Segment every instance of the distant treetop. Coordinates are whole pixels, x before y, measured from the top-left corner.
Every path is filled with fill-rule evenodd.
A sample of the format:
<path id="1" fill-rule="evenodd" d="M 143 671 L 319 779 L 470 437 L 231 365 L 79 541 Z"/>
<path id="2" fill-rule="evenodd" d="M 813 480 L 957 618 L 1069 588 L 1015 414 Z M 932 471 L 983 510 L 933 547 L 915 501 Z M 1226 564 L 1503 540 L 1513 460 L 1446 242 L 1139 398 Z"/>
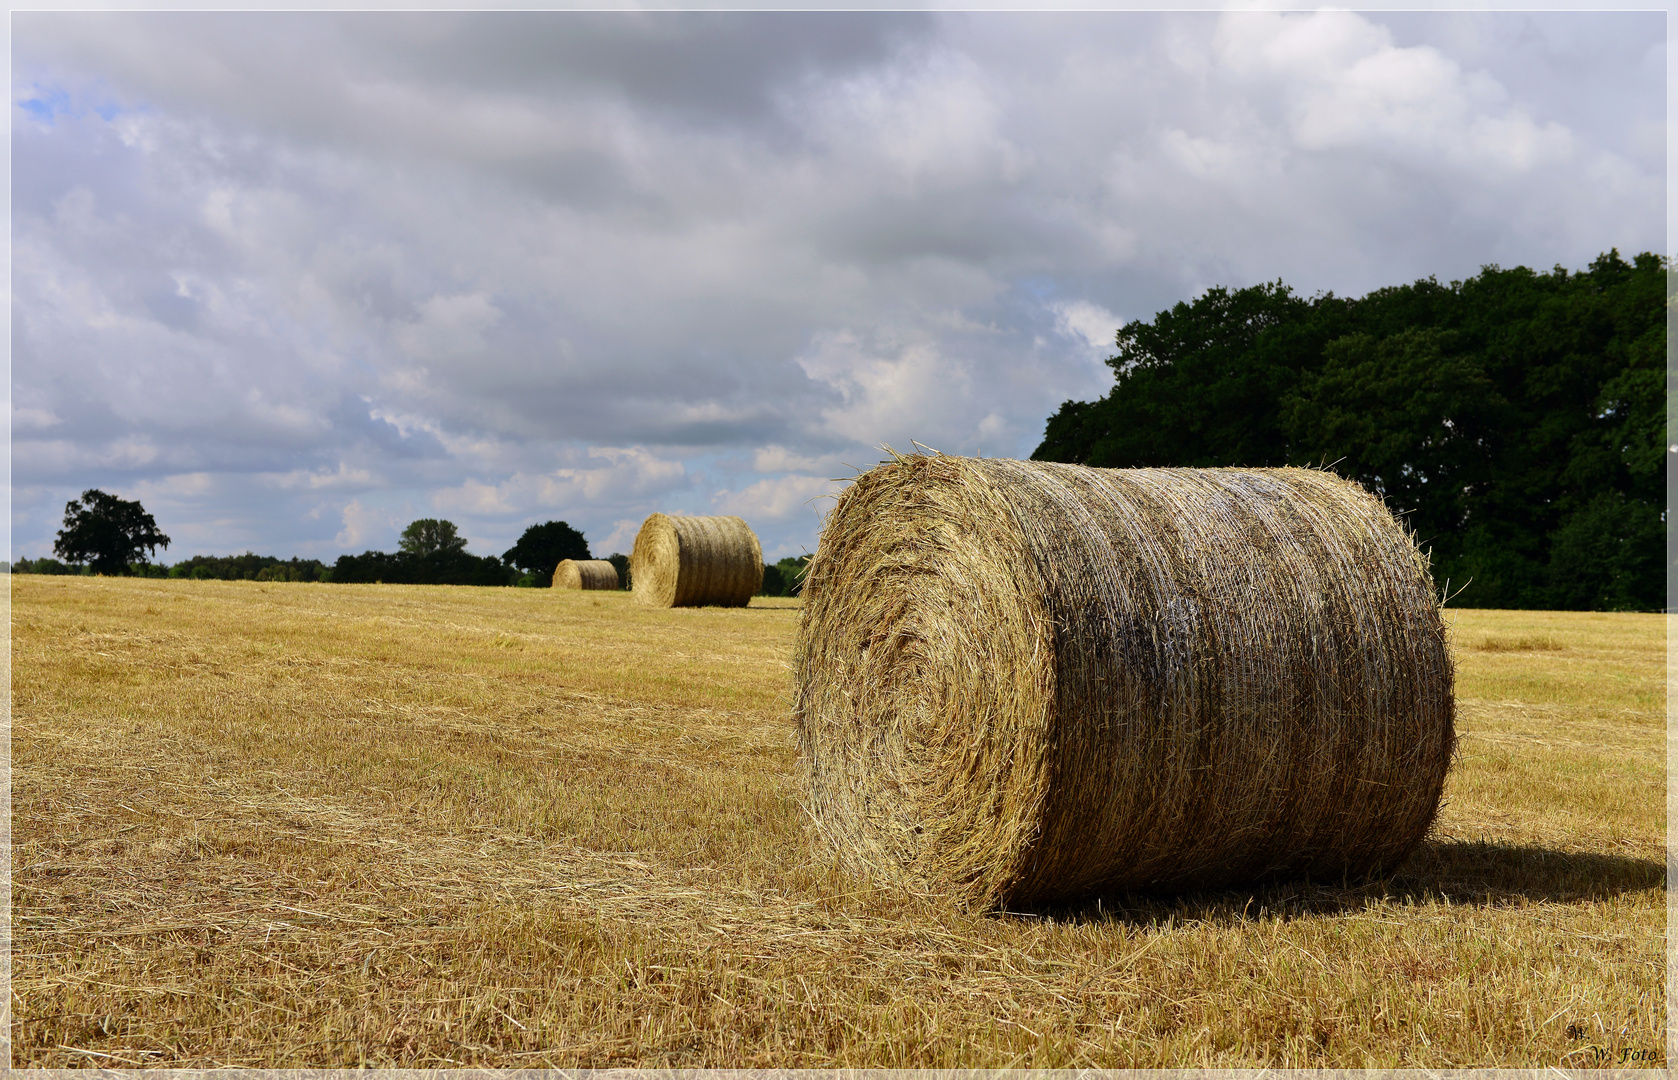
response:
<path id="1" fill-rule="evenodd" d="M 97 574 L 126 575 L 131 573 L 130 563 L 145 564 L 158 547 L 167 548 L 171 539 L 159 531 L 153 518 L 138 501 L 123 500 L 97 489 L 88 489 L 81 497 L 66 504 L 64 527 L 56 535 L 54 553 L 71 563 L 88 565 Z"/>
<path id="2" fill-rule="evenodd" d="M 423 557 L 441 553 L 455 553 L 465 551 L 467 540 L 460 536 L 454 523 L 446 520 L 430 519 L 419 519 L 408 525 L 401 535 L 399 545 L 401 550 L 416 556 Z"/>
<path id="3" fill-rule="evenodd" d="M 503 561 L 533 576 L 538 587 L 545 587 L 551 584 L 552 574 L 560 562 L 567 559 L 586 560 L 592 557 L 585 539 L 582 534 L 563 521 L 549 521 L 526 529 L 517 543 L 502 555 Z"/>

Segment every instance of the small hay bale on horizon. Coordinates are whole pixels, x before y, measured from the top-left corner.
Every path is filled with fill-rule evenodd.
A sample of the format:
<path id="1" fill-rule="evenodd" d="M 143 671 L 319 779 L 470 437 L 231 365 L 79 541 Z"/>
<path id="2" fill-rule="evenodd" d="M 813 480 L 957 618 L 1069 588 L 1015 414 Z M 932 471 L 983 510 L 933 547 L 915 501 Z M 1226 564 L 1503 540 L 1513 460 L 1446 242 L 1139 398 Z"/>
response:
<path id="1" fill-rule="evenodd" d="M 636 601 L 655 607 L 746 606 L 762 585 L 764 571 L 760 542 L 748 524 L 737 516 L 676 516 L 654 513 L 647 518 L 637 535 L 630 557 L 630 577 Z"/>
<path id="2" fill-rule="evenodd" d="M 1336 880 L 1395 870 L 1430 829 L 1454 749 L 1453 670 L 1428 562 L 1390 511 L 1354 483 L 1310 469 L 1104 469 L 1040 462 L 911 455 L 859 476 L 833 508 L 808 571 L 795 663 L 794 717 L 809 818 L 851 871 L 944 893 L 973 908 L 1068 902 L 1127 891 L 1184 890 L 1303 875 Z"/>
<path id="3" fill-rule="evenodd" d="M 590 590 L 615 590 L 621 587 L 616 567 L 608 560 L 578 560 L 566 559 L 559 563 L 553 575 L 552 588 Z"/>

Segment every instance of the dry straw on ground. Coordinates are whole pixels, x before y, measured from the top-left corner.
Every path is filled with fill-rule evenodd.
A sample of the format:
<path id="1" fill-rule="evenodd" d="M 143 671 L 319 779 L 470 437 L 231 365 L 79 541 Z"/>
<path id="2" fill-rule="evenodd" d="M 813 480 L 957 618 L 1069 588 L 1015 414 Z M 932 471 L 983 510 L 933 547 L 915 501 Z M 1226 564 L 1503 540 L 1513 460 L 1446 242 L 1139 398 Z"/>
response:
<path id="1" fill-rule="evenodd" d="M 1035 462 L 912 456 L 864 474 L 836 504 L 808 572 L 796 666 L 795 717 L 812 818 L 853 869 L 953 894 L 976 906 L 1044 903 L 1134 889 L 1175 889 L 1295 875 L 1339 880 L 1397 867 L 1430 828 L 1453 750 L 1452 665 L 1427 563 L 1392 514 L 1360 488 L 1321 470 L 1103 469 Z"/>
<path id="2" fill-rule="evenodd" d="M 756 597 L 748 609 L 648 609 L 621 592 L 20 575 L 12 578 L 11 1065 L 22 1068 L 677 1068 L 1122 1069 L 1311 1069 L 1584 1068 L 1665 1063 L 1666 615 L 1446 610 L 1457 643 L 1460 747 L 1437 826 L 1394 878 L 1127 898 L 1026 917 L 988 915 L 839 876 L 804 841 L 796 758 L 785 724 L 800 600 Z M 1482 651 L 1478 641 L 1553 638 L 1563 650 Z"/>
<path id="3" fill-rule="evenodd" d="M 568 559 L 559 563 L 554 573 L 552 584 L 553 588 L 591 590 L 615 590 L 621 587 L 616 567 L 607 560 L 574 560 Z"/>
<path id="4" fill-rule="evenodd" d="M 632 588 L 637 601 L 656 607 L 745 606 L 762 585 L 763 567 L 760 543 L 747 522 L 736 516 L 677 517 L 655 512 L 645 521 L 636 538 L 630 560 Z"/>

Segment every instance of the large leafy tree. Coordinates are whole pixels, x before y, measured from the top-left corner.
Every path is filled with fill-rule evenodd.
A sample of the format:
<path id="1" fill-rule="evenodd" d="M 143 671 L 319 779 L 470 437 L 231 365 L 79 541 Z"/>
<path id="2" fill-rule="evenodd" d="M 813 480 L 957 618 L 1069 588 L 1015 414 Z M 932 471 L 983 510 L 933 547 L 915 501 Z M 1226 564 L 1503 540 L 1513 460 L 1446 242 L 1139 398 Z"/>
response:
<path id="1" fill-rule="evenodd" d="M 419 519 L 409 524 L 402 533 L 398 544 L 401 550 L 417 557 L 423 558 L 439 554 L 452 554 L 465 551 L 467 540 L 460 536 L 454 523 L 446 520 L 430 519 Z"/>
<path id="2" fill-rule="evenodd" d="M 1082 462 L 1105 467 L 1210 466 L 1239 461 L 1250 466 L 1285 465 L 1293 448 L 1282 424 L 1281 401 L 1318 361 L 1324 343 L 1345 330 L 1347 303 L 1329 295 L 1308 301 L 1280 282 L 1233 290 L 1215 287 L 1190 303 L 1179 303 L 1150 322 L 1136 319 L 1116 331 L 1117 354 L 1107 360 L 1117 379 L 1113 392 L 1094 403 L 1067 402 L 1048 422 L 1045 439 L 1034 456 L 1040 459 Z"/>
<path id="3" fill-rule="evenodd" d="M 503 554 L 502 561 L 535 577 L 535 584 L 542 587 L 551 584 L 552 575 L 560 562 L 567 559 L 586 560 L 592 558 L 584 536 L 564 521 L 550 521 L 527 528 L 515 545 Z"/>
<path id="4" fill-rule="evenodd" d="M 69 563 L 87 564 L 96 574 L 125 575 L 131 573 L 130 563 L 145 564 L 158 547 L 167 548 L 171 539 L 160 532 L 152 515 L 144 510 L 140 502 L 121 499 L 97 489 L 91 489 L 66 505 L 63 528 L 56 534 L 54 553 Z"/>
<path id="5" fill-rule="evenodd" d="M 1455 332 L 1426 328 L 1408 328 L 1384 338 L 1361 332 L 1327 342 L 1316 370 L 1305 373 L 1280 405 L 1281 426 L 1291 437 L 1294 463 L 1315 458 L 1361 483 L 1412 524 L 1428 530 L 1420 539 L 1447 560 L 1459 553 L 1458 539 L 1469 522 L 1473 493 L 1489 483 L 1494 470 L 1483 449 L 1508 409 L 1475 356 L 1457 351 Z"/>
<path id="6" fill-rule="evenodd" d="M 1657 608 L 1664 606 L 1665 266 L 1651 253 L 1627 262 L 1611 250 L 1580 273 L 1488 266 L 1469 280 L 1444 285 L 1430 278 L 1349 300 L 1327 295 L 1302 300 L 1280 283 L 1237 290 L 1213 289 L 1194 301 L 1117 330 L 1113 391 L 1095 402 L 1067 402 L 1051 420 L 1035 457 L 1105 466 L 1328 465 L 1385 499 L 1432 552 L 1437 578 L 1470 585 L 1460 602 L 1488 607 Z"/>

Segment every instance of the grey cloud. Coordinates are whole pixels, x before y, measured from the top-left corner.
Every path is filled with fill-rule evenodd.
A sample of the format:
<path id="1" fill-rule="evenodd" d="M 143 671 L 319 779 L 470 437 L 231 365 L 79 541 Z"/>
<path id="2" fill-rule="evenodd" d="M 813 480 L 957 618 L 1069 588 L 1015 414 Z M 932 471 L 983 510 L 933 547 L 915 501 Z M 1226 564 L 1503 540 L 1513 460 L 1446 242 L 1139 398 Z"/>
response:
<path id="1" fill-rule="evenodd" d="M 440 79 L 475 88 L 493 86 L 516 92 L 559 91 L 581 87 L 596 93 L 616 93 L 633 104 L 667 114 L 678 121 L 754 127 L 778 122 L 778 98 L 805 82 L 836 78 L 852 70 L 884 64 L 931 35 L 932 17 L 921 13 L 790 12 L 738 13 L 649 12 L 631 16 L 582 12 L 567 14 L 494 13 L 456 17 L 447 31 L 431 37 L 405 56 L 407 75 Z M 349 26 L 382 52 L 385 16 L 350 16 Z"/>
<path id="2" fill-rule="evenodd" d="M 19 544 L 30 554 L 51 540 L 44 508 L 75 487 L 121 482 L 165 501 L 183 534 L 218 551 L 262 530 L 311 554 L 394 536 L 402 515 L 454 514 L 479 544 L 510 542 L 527 521 L 562 516 L 603 542 L 652 509 L 740 508 L 761 515 L 767 549 L 809 547 L 819 517 L 808 501 L 835 460 L 869 464 L 879 443 L 918 440 L 954 452 L 1029 454 L 1057 405 L 1107 386 L 1090 320 L 1146 317 L 1206 286 L 1283 279 L 1302 289 L 1355 293 L 1429 274 L 1463 277 L 1485 262 L 1580 265 L 1611 244 L 1633 251 L 1662 243 L 1664 162 L 1647 154 L 1647 123 L 1665 121 L 1662 88 L 1650 89 L 1647 55 L 1663 31 L 1644 17 L 1034 14 L 18 14 L 14 23 L 16 97 L 41 102 L 14 110 L 14 381 L 18 409 L 58 420 L 18 440 Z M 245 522 L 218 542 L 216 520 Z"/>
<path id="3" fill-rule="evenodd" d="M 1371 14 L 1370 19 L 1392 28 L 1396 39 L 1403 45 L 1434 45 L 1469 67 L 1485 70 L 1507 90 L 1510 100 L 1576 130 L 1590 132 L 1593 141 L 1650 169 L 1664 168 L 1664 139 L 1651 138 L 1660 128 L 1644 108 L 1625 108 L 1627 100 L 1649 101 L 1665 92 L 1665 14 L 1658 11 L 1623 11 L 1608 19 L 1589 11 L 1538 11 L 1517 13 L 1416 11 Z"/>
<path id="4" fill-rule="evenodd" d="M 281 136 L 299 146 L 406 153 L 495 166 L 508 178 L 589 206 L 637 206 L 654 215 L 666 207 L 657 190 L 621 160 L 620 124 L 632 119 L 641 125 L 792 145 L 803 133 L 782 114 L 782 100 L 808 86 L 888 62 L 915 49 L 934 29 L 930 15 L 911 13 L 381 13 L 87 13 L 67 18 L 20 13 L 19 38 L 29 38 L 38 57 L 57 67 L 101 69 L 119 97 L 167 106 L 182 116 Z"/>

